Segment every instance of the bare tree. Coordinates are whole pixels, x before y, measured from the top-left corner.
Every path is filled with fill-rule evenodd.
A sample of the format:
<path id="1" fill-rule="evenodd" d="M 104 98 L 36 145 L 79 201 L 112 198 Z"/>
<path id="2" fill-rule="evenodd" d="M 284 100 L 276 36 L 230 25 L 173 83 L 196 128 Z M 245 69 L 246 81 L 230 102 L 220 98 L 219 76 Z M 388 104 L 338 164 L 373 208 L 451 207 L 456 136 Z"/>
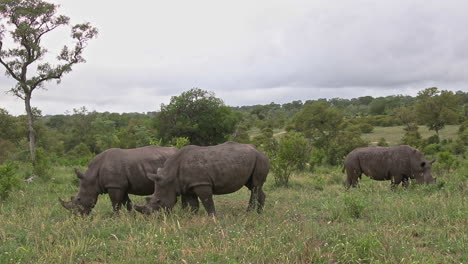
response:
<path id="1" fill-rule="evenodd" d="M 71 27 L 71 37 L 74 43 L 74 48 L 64 46 L 58 54 L 56 64 L 44 62 L 44 58 L 48 51 L 41 43 L 44 36 L 48 33 L 58 28 L 69 24 L 69 17 L 55 14 L 59 6 L 40 0 L 0 0 L 0 64 L 6 68 L 6 75 L 12 78 L 18 83 L 9 91 L 24 101 L 28 119 L 29 141 L 31 160 L 35 164 L 35 142 L 34 119 L 31 104 L 32 92 L 39 88 L 44 88 L 44 82 L 55 80 L 59 83 L 63 75 L 71 71 L 74 64 L 85 62 L 82 54 L 89 40 L 97 36 L 97 30 L 88 23 L 78 24 Z M 3 49 L 6 32 L 10 34 L 12 39 L 12 47 L 8 49 Z"/>

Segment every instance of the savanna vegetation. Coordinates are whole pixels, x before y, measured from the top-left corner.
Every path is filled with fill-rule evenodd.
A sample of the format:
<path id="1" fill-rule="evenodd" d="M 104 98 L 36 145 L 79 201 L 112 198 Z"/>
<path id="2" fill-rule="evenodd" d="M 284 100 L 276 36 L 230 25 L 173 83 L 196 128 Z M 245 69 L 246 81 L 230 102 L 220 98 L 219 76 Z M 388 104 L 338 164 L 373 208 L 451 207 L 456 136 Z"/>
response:
<path id="1" fill-rule="evenodd" d="M 170 262 L 203 263 L 288 263 L 465 263 L 468 259 L 465 248 L 468 238 L 467 180 L 468 175 L 466 106 L 468 94 L 461 92 L 451 94 L 458 99 L 455 109 L 457 116 L 437 131 L 418 115 L 416 106 L 424 101 L 420 96 L 413 98 L 398 96 L 372 98 L 363 105 L 359 103 L 362 99 L 318 100 L 279 105 L 275 104 L 244 107 L 227 107 L 212 93 L 195 88 L 175 97 L 158 112 L 138 113 L 100 113 L 89 111 L 85 108 L 75 109 L 62 115 L 42 116 L 40 110 L 35 110 L 38 149 L 35 166 L 30 161 L 27 140 L 27 117 L 11 116 L 3 108 L 0 112 L 1 159 L 0 172 L 1 201 L 0 214 L 0 263 L 166 263 Z M 215 197 L 218 215 L 211 219 L 203 209 L 195 216 L 177 206 L 171 214 L 160 213 L 148 217 L 131 211 L 113 215 L 108 196 L 101 196 L 91 215 L 87 217 L 76 216 L 62 208 L 56 198 L 76 194 L 78 181 L 72 170 L 76 167 L 85 170 L 88 162 L 94 155 L 112 147 L 131 148 L 152 144 L 182 147 L 193 142 L 203 145 L 220 143 L 226 140 L 255 144 L 269 156 L 271 163 L 270 174 L 264 187 L 267 196 L 264 214 L 246 213 L 249 194 L 246 188 L 234 194 Z M 372 181 L 364 176 L 359 188 L 345 191 L 343 183 L 342 161 L 347 152 L 356 147 L 370 145 L 397 145 L 403 143 L 409 144 L 422 150 L 428 158 L 437 158 L 432 171 L 438 183 L 426 186 L 413 184 L 407 189 L 390 190 L 390 183 Z M 401 104 L 386 105 L 385 112 L 374 113 L 369 106 L 375 99 L 392 101 L 401 98 Z M 181 129 L 173 130 L 164 126 L 165 120 L 171 120 Z M 144 197 L 132 196 L 133 203 L 144 204 Z M 400 110 L 413 113 L 413 120 L 407 115 L 399 117 Z M 334 101 L 353 102 L 341 107 L 335 106 Z M 38 176 L 30 183 L 23 182 L 32 175 Z M 224 122 L 209 122 L 218 117 Z M 213 131 L 224 131 L 219 134 L 209 134 Z M 219 123 L 222 129 L 213 127 Z"/>
<path id="2" fill-rule="evenodd" d="M 416 97 L 398 95 L 375 98 L 368 96 L 351 99 L 334 98 L 251 106 L 229 107 L 212 92 L 194 88 L 173 97 L 157 111 L 142 113 L 99 113 L 83 107 L 70 110 L 60 115 L 45 115 L 31 104 L 32 92 L 51 80 L 60 80 L 75 64 L 85 62 L 81 52 L 98 31 L 88 23 L 72 26 L 73 48 L 60 50 L 57 64 L 43 61 L 47 49 L 41 46 L 41 38 L 54 29 L 68 24 L 69 18 L 56 14 L 57 6 L 38 0 L 0 0 L 0 63 L 17 83 L 9 92 L 25 101 L 26 115 L 14 116 L 0 107 L 0 263 L 424 263 L 467 263 L 468 225 L 467 185 L 468 175 L 468 93 L 462 91 L 454 92 L 433 87 L 421 90 Z M 215 145 L 229 140 L 254 144 L 269 156 L 271 168 L 264 190 L 267 196 L 263 214 L 245 212 L 249 194 L 246 189 L 233 194 L 216 197 L 217 217 L 208 217 L 204 211 L 194 215 L 177 207 L 171 214 L 159 213 L 149 216 L 128 212 L 111 212 L 109 197 L 101 196 L 91 216 L 81 217 L 63 209 L 56 199 L 77 193 L 79 181 L 73 173 L 73 168 L 85 169 L 94 156 L 110 148 L 134 148 L 149 145 L 174 146 L 180 148 L 188 144 Z M 386 146 L 404 144 L 419 148 L 428 158 L 437 158 L 432 169 L 438 183 L 430 185 L 415 185 L 390 191 L 390 183 L 372 181 L 364 176 L 360 187 L 346 191 L 343 186 L 342 162 L 346 154 L 357 147 L 372 145 Z M 17 46 L 7 50 L 2 41 L 8 33 Z M 144 197 L 131 197 L 136 204 L 144 203 Z M 28 71 L 34 65 L 35 71 Z"/>

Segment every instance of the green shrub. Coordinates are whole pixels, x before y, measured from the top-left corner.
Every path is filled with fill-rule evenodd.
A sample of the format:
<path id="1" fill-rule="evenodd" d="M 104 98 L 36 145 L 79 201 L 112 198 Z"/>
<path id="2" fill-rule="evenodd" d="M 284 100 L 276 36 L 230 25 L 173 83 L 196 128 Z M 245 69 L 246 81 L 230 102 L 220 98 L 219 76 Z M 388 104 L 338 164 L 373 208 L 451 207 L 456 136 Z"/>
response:
<path id="1" fill-rule="evenodd" d="M 180 149 L 185 146 L 190 144 L 190 141 L 188 137 L 176 137 L 171 140 L 171 145 L 179 149 Z"/>
<path id="2" fill-rule="evenodd" d="M 457 167 L 458 167 L 458 163 L 456 159 L 453 155 L 448 152 L 444 151 L 437 154 L 437 157 L 436 168 L 439 168 L 448 172 L 453 169 Z"/>
<path id="3" fill-rule="evenodd" d="M 425 144 L 436 144 L 440 143 L 440 139 L 438 135 L 434 135 L 432 136 L 431 136 L 426 139 L 425 140 Z"/>
<path id="4" fill-rule="evenodd" d="M 293 171 L 297 170 L 302 167 L 304 167 L 309 158 L 310 153 L 310 149 L 309 144 L 306 138 L 300 134 L 295 132 L 289 132 L 281 138 L 275 152 L 269 152 L 270 156 L 271 169 L 274 175 L 275 183 L 280 186 L 287 186 L 289 181 L 290 176 Z"/>
<path id="5" fill-rule="evenodd" d="M 349 216 L 353 218 L 360 218 L 362 215 L 364 210 L 367 206 L 367 204 L 366 200 L 362 197 L 354 193 L 349 193 L 344 196 L 344 201 L 345 209 Z"/>
<path id="6" fill-rule="evenodd" d="M 434 155 L 440 151 L 441 151 L 441 146 L 438 144 L 430 144 L 425 147 L 424 147 L 423 151 L 425 155 Z"/>
<path id="7" fill-rule="evenodd" d="M 463 155 L 465 152 L 467 148 L 464 144 L 464 142 L 459 138 L 457 138 L 450 146 L 450 148 L 451 152 L 457 155 Z"/>
<path id="8" fill-rule="evenodd" d="M 366 123 L 362 123 L 358 125 L 360 130 L 361 130 L 362 133 L 370 133 L 372 132 L 374 128 L 371 124 Z"/>
<path id="9" fill-rule="evenodd" d="M 163 140 L 160 138 L 151 138 L 149 144 L 151 145 L 162 146 L 163 144 Z"/>
<path id="10" fill-rule="evenodd" d="M 406 130 L 406 131 L 401 141 L 402 144 L 407 145 L 418 148 L 421 144 L 422 138 L 416 127 L 416 129 L 414 130 Z"/>
<path id="11" fill-rule="evenodd" d="M 381 146 L 388 147 L 389 145 L 385 138 L 383 137 L 381 137 L 378 142 L 377 145 L 377 146 Z"/>
<path id="12" fill-rule="evenodd" d="M 50 177 L 51 163 L 50 159 L 42 148 L 37 148 L 36 151 L 36 160 L 34 164 L 33 165 L 33 174 L 45 180 L 49 179 Z"/>
<path id="13" fill-rule="evenodd" d="M 16 164 L 11 162 L 7 162 L 3 165 L 0 165 L 0 200 L 6 200 L 9 195 L 10 192 L 15 188 L 19 186 L 20 182 L 19 178 L 16 177 L 17 168 L 18 169 Z"/>
<path id="14" fill-rule="evenodd" d="M 72 149 L 68 152 L 67 151 L 67 156 L 71 158 L 79 158 L 92 156 L 92 153 L 89 148 L 85 143 L 81 143 L 77 145 Z"/>

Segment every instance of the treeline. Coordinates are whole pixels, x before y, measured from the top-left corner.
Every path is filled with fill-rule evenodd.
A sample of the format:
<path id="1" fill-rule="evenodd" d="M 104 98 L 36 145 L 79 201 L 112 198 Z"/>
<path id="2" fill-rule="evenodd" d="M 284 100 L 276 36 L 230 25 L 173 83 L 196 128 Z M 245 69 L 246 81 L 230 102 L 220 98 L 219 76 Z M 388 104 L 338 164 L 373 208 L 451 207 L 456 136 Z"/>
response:
<path id="1" fill-rule="evenodd" d="M 324 102 L 330 107 L 338 109 L 343 112 L 345 119 L 361 119 L 374 126 L 380 126 L 387 127 L 391 126 L 404 125 L 404 123 L 398 116 L 400 110 L 405 107 L 411 107 L 417 105 L 418 97 L 398 95 L 390 95 L 392 96 L 380 97 L 375 98 L 371 96 L 367 96 L 350 99 L 339 98 L 310 100 L 303 102 L 299 100 L 284 104 L 271 103 L 266 105 L 260 105 L 232 107 L 233 110 L 243 113 L 248 123 L 255 127 L 262 128 L 266 127 L 279 128 L 285 127 L 294 115 L 302 109 L 304 105 L 311 104 L 315 102 Z M 458 91 L 453 94 L 454 102 L 453 106 L 464 113 L 461 113 L 462 118 L 467 116 L 468 92 Z M 448 124 L 458 124 L 461 120 L 456 120 Z M 424 125 L 424 121 L 418 120 L 419 125 Z"/>
<path id="2" fill-rule="evenodd" d="M 61 115 L 42 115 L 39 109 L 34 110 L 38 155 L 46 156 L 52 162 L 63 165 L 74 164 L 85 164 L 94 155 L 112 147 L 125 148 L 134 148 L 151 144 L 166 145 L 178 145 L 187 143 L 203 145 L 210 145 L 229 140 L 256 144 L 264 148 L 272 144 L 269 140 L 273 139 L 273 129 L 284 129 L 299 132 L 317 148 L 314 158 L 330 164 L 337 164 L 345 153 L 354 147 L 367 144 L 360 137 L 361 133 L 370 132 L 374 126 L 386 126 L 405 125 L 410 139 L 405 143 L 416 145 L 411 135 L 417 139 L 416 125 L 426 125 L 437 132 L 446 124 L 460 124 L 467 120 L 468 93 L 461 91 L 454 93 L 431 88 L 422 91 L 415 97 L 401 95 L 374 98 L 370 96 L 348 99 L 337 98 L 302 101 L 294 101 L 290 103 L 232 107 L 228 107 L 212 93 L 195 88 L 172 98 L 169 104 L 161 106 L 161 112 L 135 113 L 99 113 L 83 107 Z M 12 116 L 4 109 L 0 109 L 0 164 L 8 159 L 28 162 L 27 120 L 26 116 Z M 253 128 L 259 128 L 260 134 L 253 137 L 249 134 Z M 443 113 L 435 117 L 430 115 L 422 116 L 426 112 Z M 446 109 L 437 109 L 442 105 L 446 105 Z M 436 120 L 435 124 L 430 123 L 431 119 Z"/>

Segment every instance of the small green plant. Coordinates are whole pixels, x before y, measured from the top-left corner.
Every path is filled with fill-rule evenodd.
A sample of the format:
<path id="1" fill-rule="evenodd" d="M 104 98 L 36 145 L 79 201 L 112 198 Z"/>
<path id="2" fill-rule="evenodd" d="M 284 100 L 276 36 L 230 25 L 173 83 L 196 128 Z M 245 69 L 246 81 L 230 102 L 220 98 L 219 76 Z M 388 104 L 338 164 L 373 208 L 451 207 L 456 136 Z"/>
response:
<path id="1" fill-rule="evenodd" d="M 360 130 L 361 130 L 362 133 L 371 133 L 374 129 L 374 128 L 371 124 L 367 123 L 362 123 L 358 125 Z"/>
<path id="2" fill-rule="evenodd" d="M 441 152 L 437 154 L 437 167 L 448 172 L 458 166 L 458 163 L 454 156 L 452 155 L 448 152 Z"/>
<path id="3" fill-rule="evenodd" d="M 441 150 L 441 145 L 436 143 L 432 144 L 430 144 L 425 147 L 424 147 L 423 151 L 425 155 L 435 155 L 437 153 Z"/>
<path id="4" fill-rule="evenodd" d="M 163 142 L 161 138 L 151 138 L 149 144 L 150 142 L 150 145 L 162 146 L 163 145 L 162 141 Z"/>
<path id="5" fill-rule="evenodd" d="M 346 211 L 349 215 L 350 217 L 355 218 L 360 218 L 362 215 L 364 210 L 367 206 L 366 200 L 360 196 L 356 194 L 348 193 L 348 194 L 344 196 L 344 202 Z"/>
<path id="6" fill-rule="evenodd" d="M 49 179 L 50 177 L 51 163 L 50 159 L 42 148 L 37 148 L 36 151 L 36 160 L 34 164 L 33 165 L 33 174 L 45 180 Z"/>
<path id="7" fill-rule="evenodd" d="M 381 137 L 378 142 L 377 145 L 377 146 L 381 146 L 388 147 L 389 145 L 385 138 L 383 137 Z"/>
<path id="8" fill-rule="evenodd" d="M 190 144 L 190 141 L 188 137 L 176 137 L 172 139 L 172 143 L 171 145 L 179 149 L 180 149 L 185 146 Z"/>
<path id="9" fill-rule="evenodd" d="M 16 177 L 17 166 L 15 163 L 9 162 L 4 163 L 6 164 L 0 165 L 0 200 L 6 200 L 9 195 L 10 192 L 15 188 L 19 186 L 20 182 L 19 178 Z"/>
<path id="10" fill-rule="evenodd" d="M 310 148 L 308 143 L 304 136 L 296 132 L 289 132 L 281 138 L 277 147 L 277 150 L 273 152 L 270 152 L 271 169 L 274 174 L 275 181 L 276 185 L 283 186 L 287 186 L 291 175 L 294 171 L 302 167 L 303 168 L 305 163 L 307 162 L 310 154 Z"/>

